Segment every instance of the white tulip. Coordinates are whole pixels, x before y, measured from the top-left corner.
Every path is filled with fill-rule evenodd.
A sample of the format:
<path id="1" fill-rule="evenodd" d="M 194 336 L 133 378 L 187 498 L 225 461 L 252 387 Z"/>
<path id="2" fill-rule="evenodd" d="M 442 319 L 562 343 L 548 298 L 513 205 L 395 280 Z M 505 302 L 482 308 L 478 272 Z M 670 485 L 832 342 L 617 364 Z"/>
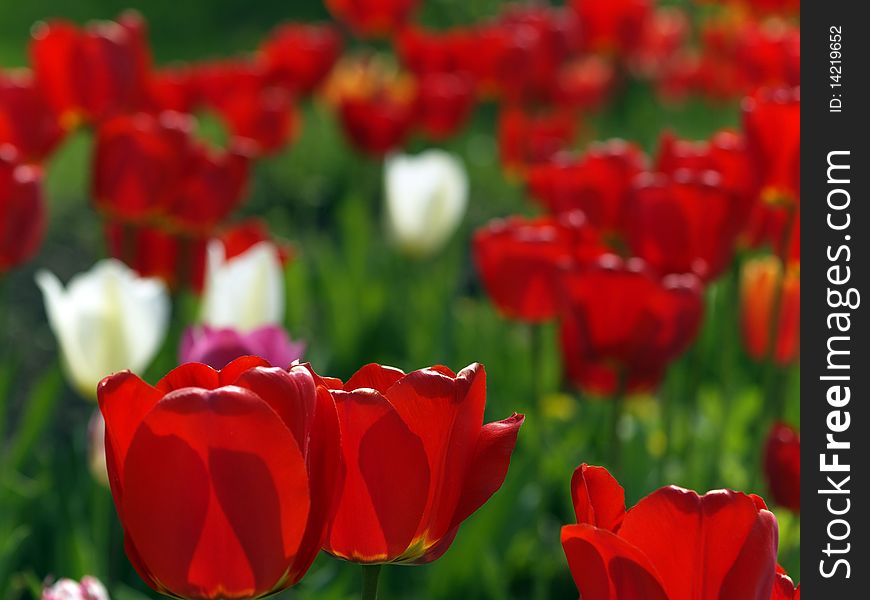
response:
<path id="1" fill-rule="evenodd" d="M 462 162 L 456 157 L 441 150 L 431 149 L 416 156 L 404 155 L 391 155 L 385 162 L 386 207 L 388 224 L 395 242 L 403 251 L 416 256 L 431 255 L 443 246 L 459 225 L 465 213 L 468 199 L 468 179 Z"/>
<path id="2" fill-rule="evenodd" d="M 241 254 L 226 260 L 224 246 L 220 241 L 214 240 L 209 243 L 207 251 L 207 268 L 201 319 L 204 324 L 216 327 L 229 327 L 241 331 L 249 331 L 263 326 L 283 323 L 284 315 L 284 286 L 283 269 L 277 247 L 269 241 L 259 242 Z"/>
<path id="3" fill-rule="evenodd" d="M 126 369 L 139 372 L 145 369 L 159 349 L 166 335 L 169 323 L 170 303 L 165 285 L 158 279 L 140 277 L 125 265 L 113 259 L 97 262 L 89 271 L 73 276 L 65 290 L 56 275 L 44 270 L 37 273 L 36 282 L 42 291 L 49 323 L 57 339 L 68 376 L 79 392 L 87 398 L 95 398 L 97 384 L 109 374 Z"/>

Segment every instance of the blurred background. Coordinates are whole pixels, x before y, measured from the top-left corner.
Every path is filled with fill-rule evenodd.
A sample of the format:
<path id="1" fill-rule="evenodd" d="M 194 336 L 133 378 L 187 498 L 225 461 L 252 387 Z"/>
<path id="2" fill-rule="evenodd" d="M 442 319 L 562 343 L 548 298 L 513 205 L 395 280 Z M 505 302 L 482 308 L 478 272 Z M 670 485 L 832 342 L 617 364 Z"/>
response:
<path id="1" fill-rule="evenodd" d="M 439 146 L 463 158 L 470 180 L 469 208 L 458 230 L 439 253 L 418 259 L 396 251 L 385 234 L 383 161 L 357 152 L 347 141 L 333 111 L 317 98 L 299 101 L 299 131 L 284 149 L 256 161 L 248 195 L 231 218 L 263 217 L 274 237 L 291 242 L 294 256 L 286 272 L 287 330 L 307 343 L 306 359 L 320 372 L 344 378 L 369 361 L 409 370 L 440 363 L 457 370 L 476 360 L 488 369 L 487 422 L 517 411 L 528 414 L 503 488 L 465 523 L 447 555 L 425 567 L 389 567 L 382 574 L 383 598 L 568 598 L 577 596 L 559 542 L 559 527 L 574 521 L 569 488 L 571 473 L 581 461 L 613 467 L 613 444 L 620 445 L 617 478 L 625 488 L 628 506 L 655 489 L 670 483 L 701 491 L 723 487 L 758 493 L 768 499 L 780 523 L 780 563 L 799 581 L 800 515 L 775 505 L 763 476 L 762 451 L 770 423 L 779 418 L 799 427 L 799 364 L 778 365 L 749 358 L 740 338 L 740 265 L 758 250 L 741 250 L 734 262 L 705 292 L 706 312 L 698 340 L 672 365 L 657 391 L 630 395 L 615 430 L 618 440 L 609 438 L 613 408 L 607 399 L 583 393 L 564 381 L 556 323 L 533 325 L 504 319 L 486 296 L 471 257 L 472 232 L 497 216 L 539 214 L 520 176 L 502 167 L 496 135 L 499 105 L 481 101 L 460 132 L 436 143 L 414 136 L 403 145 L 408 153 Z M 49 221 L 45 240 L 34 260 L 0 277 L 0 429 L 3 453 L 0 477 L 0 597 L 36 598 L 46 578 L 98 575 L 116 599 L 133 600 L 156 596 L 137 577 L 124 556 L 121 531 L 107 491 L 87 471 L 87 425 L 94 407 L 66 385 L 34 273 L 47 267 L 65 281 L 109 254 L 91 192 L 92 132 L 84 127 L 67 136 L 45 164 Z M 59 17 L 81 24 L 94 19 L 111 19 L 130 7 L 144 15 L 155 64 L 222 59 L 251 53 L 281 21 L 330 21 L 330 14 L 320 2 L 130 0 L 32 1 L 0 4 L 0 68 L 26 67 L 32 25 L 39 21 Z M 581 151 L 596 139 L 627 138 L 652 155 L 664 129 L 690 140 L 706 139 L 719 129 L 741 127 L 740 97 L 715 99 L 692 93 L 676 101 L 663 99 L 653 83 L 628 75 L 602 106 L 586 112 L 570 148 Z M 321 555 L 301 584 L 278 597 L 332 599 L 356 597 L 360 583 L 359 568 Z M 497 1 L 426 0 L 415 20 L 436 29 L 481 22 L 505 9 Z M 145 376 L 151 383 L 175 366 L 181 329 L 196 316 L 196 295 L 178 290 L 173 296 L 173 319 L 168 339 Z M 226 143 L 227 131 L 215 114 L 200 110 L 198 135 L 216 144 Z M 698 39 L 698 23 L 714 9 L 687 2 L 659 2 L 683 10 L 692 24 L 690 39 Z M 391 54 L 390 42 L 345 38 L 345 54 L 360 48 Z"/>

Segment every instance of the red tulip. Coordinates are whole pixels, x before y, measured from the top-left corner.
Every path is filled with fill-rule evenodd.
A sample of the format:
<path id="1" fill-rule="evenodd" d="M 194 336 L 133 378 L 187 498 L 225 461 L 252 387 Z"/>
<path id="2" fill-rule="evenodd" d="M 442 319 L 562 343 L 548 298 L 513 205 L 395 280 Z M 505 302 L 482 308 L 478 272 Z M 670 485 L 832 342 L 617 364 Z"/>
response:
<path id="1" fill-rule="evenodd" d="M 500 159 L 506 169 L 522 172 L 526 168 L 549 160 L 568 147 L 574 138 L 578 127 L 576 115 L 569 111 L 556 109 L 543 113 L 528 114 L 525 110 L 517 107 L 506 107 L 501 110 L 498 122 L 498 139 Z"/>
<path id="2" fill-rule="evenodd" d="M 392 34 L 409 21 L 419 4 L 419 0 L 325 0 L 326 7 L 334 17 L 345 24 L 357 35 L 364 37 L 386 37 Z"/>
<path id="3" fill-rule="evenodd" d="M 587 225 L 581 213 L 565 214 L 559 218 L 547 217 L 528 219 L 517 217 L 493 221 L 475 233 L 473 245 L 475 260 L 482 281 L 491 300 L 505 316 L 528 322 L 542 322 L 556 317 L 560 304 L 559 274 L 561 270 L 577 261 L 587 261 L 601 254 L 604 249 L 595 230 Z"/>
<path id="4" fill-rule="evenodd" d="M 757 360 L 765 360 L 769 357 L 780 365 L 788 364 L 797 359 L 799 355 L 800 313 L 800 267 L 794 263 L 786 267 L 784 276 L 782 260 L 774 256 L 763 256 L 748 260 L 743 266 L 741 277 L 741 322 L 744 344 L 749 355 Z"/>
<path id="5" fill-rule="evenodd" d="M 231 148 L 226 151 L 217 152 L 200 146 L 188 166 L 189 171 L 174 195 L 170 204 L 167 217 L 172 225 L 183 230 L 195 233 L 209 233 L 231 213 L 241 202 L 246 191 L 252 157 L 246 148 Z"/>
<path id="6" fill-rule="evenodd" d="M 644 174 L 635 179 L 627 210 L 627 226 L 628 242 L 633 252 L 662 273 L 677 273 L 694 272 L 707 281 L 714 279 L 727 267 L 732 258 L 737 238 L 748 217 L 748 211 L 744 199 L 729 191 L 722 183 L 722 177 L 714 171 L 695 172 L 687 170 L 678 170 L 671 176 L 660 174 Z"/>
<path id="7" fill-rule="evenodd" d="M 702 496 L 693 491 L 673 486 L 664 487 L 643 498 L 631 509 L 625 510 L 623 489 L 605 468 L 583 465 L 575 471 L 571 484 L 578 524 L 562 527 L 561 540 L 573 578 L 584 600 L 609 600 L 615 598 L 636 598 L 646 600 L 689 600 L 697 598 L 728 600 L 770 600 L 776 578 L 778 531 L 776 519 L 759 497 L 728 490 L 715 490 Z"/>
<path id="8" fill-rule="evenodd" d="M 552 213 L 561 214 L 577 210 L 582 211 L 592 225 L 610 232 L 621 231 L 625 228 L 626 206 L 629 199 L 630 185 L 634 178 L 646 168 L 647 158 L 638 146 L 619 140 L 612 140 L 592 145 L 579 160 L 564 161 L 557 158 L 550 162 L 532 166 L 529 170 L 527 180 L 531 195 Z"/>
<path id="9" fill-rule="evenodd" d="M 652 9 L 650 0 L 572 0 L 569 5 L 576 13 L 583 33 L 584 49 L 595 52 L 627 54 L 636 48 L 641 39 L 646 23 L 652 16 Z"/>
<path id="10" fill-rule="evenodd" d="M 520 96 L 528 77 L 528 73 L 531 68 L 532 56 L 531 50 L 536 41 L 536 34 L 527 28 L 511 26 L 503 23 L 495 22 L 479 25 L 473 30 L 464 63 L 479 83 L 480 91 L 487 96 L 508 97 L 514 101 Z"/>
<path id="11" fill-rule="evenodd" d="M 269 74 L 265 65 L 239 60 L 230 60 L 201 65 L 196 68 L 193 82 L 199 103 L 217 113 L 222 119 L 229 131 L 232 146 L 242 139 L 253 154 L 266 154 L 275 152 L 284 146 L 295 132 L 297 120 L 294 113 L 291 92 L 269 83 Z"/>
<path id="12" fill-rule="evenodd" d="M 336 66 L 324 88 L 324 97 L 336 110 L 348 139 L 357 149 L 373 156 L 380 157 L 392 150 L 400 147 L 409 135 L 414 124 L 416 93 L 415 83 L 409 75 L 396 69 L 394 65 L 378 56 L 357 56 L 344 59 Z"/>
<path id="13" fill-rule="evenodd" d="M 570 109 L 581 110 L 596 110 L 604 106 L 616 83 L 616 72 L 612 62 L 597 55 L 587 55 L 580 59 L 563 64 L 559 70 L 554 83 L 553 98 L 555 102 Z"/>
<path id="14" fill-rule="evenodd" d="M 163 214 L 168 208 L 183 179 L 187 174 L 194 150 L 191 136 L 195 124 L 191 117 L 172 112 L 166 112 L 156 116 L 141 114 L 117 117 L 102 124 L 97 131 L 93 165 L 93 197 L 98 208 L 107 214 L 126 220 L 137 220 Z"/>
<path id="15" fill-rule="evenodd" d="M 394 38 L 397 53 L 403 65 L 417 76 L 433 73 L 443 73 L 464 74 L 471 73 L 469 64 L 474 32 L 469 30 L 456 28 L 438 32 L 424 29 L 412 24 L 402 29 Z"/>
<path id="16" fill-rule="evenodd" d="M 0 145 L 8 143 L 15 147 L 19 154 L 25 162 L 39 163 L 47 158 L 64 136 L 64 132 L 60 127 L 57 117 L 46 103 L 36 86 L 31 73 L 27 71 L 0 73 Z"/>
<path id="17" fill-rule="evenodd" d="M 46 223 L 45 206 L 42 194 L 42 171 L 38 167 L 19 164 L 17 151 L 10 145 L 0 145 L 0 274 L 30 259 L 37 251 L 44 235 Z"/>
<path id="18" fill-rule="evenodd" d="M 341 53 L 343 42 L 339 32 L 331 25 L 325 24 L 321 25 L 297 23 L 286 23 L 275 28 L 268 38 L 260 46 L 258 60 L 264 67 L 267 80 L 271 83 L 280 86 L 295 95 L 309 95 L 324 81 Z"/>
<path id="19" fill-rule="evenodd" d="M 344 384 L 334 379 L 320 379 L 319 396 L 331 394 L 337 406 L 342 435 L 342 451 L 345 476 L 337 511 L 323 548 L 337 557 L 360 563 L 383 563 L 387 562 L 428 563 L 438 558 L 449 548 L 462 522 L 495 494 L 505 478 L 523 416 L 515 413 L 507 419 L 483 425 L 485 398 L 485 373 L 482 365 L 472 364 L 457 375 L 441 365 L 406 374 L 397 369 L 371 364 L 361 369 Z"/>
<path id="20" fill-rule="evenodd" d="M 40 22 L 34 29 L 30 51 L 36 80 L 46 99 L 68 128 L 83 120 L 91 122 L 100 120 L 137 107 L 142 103 L 146 84 L 148 61 L 141 21 L 128 13 L 117 22 L 107 21 L 91 23 L 82 29 L 65 21 Z"/>
<path id="21" fill-rule="evenodd" d="M 356 148 L 370 155 L 378 157 L 401 146 L 411 131 L 414 116 L 413 103 L 388 99 L 382 101 L 372 98 L 368 99 L 348 98 L 341 103 L 340 110 L 341 122 L 350 141 Z"/>
<path id="22" fill-rule="evenodd" d="M 197 87 L 197 73 L 194 67 L 184 65 L 165 67 L 154 71 L 148 78 L 143 110 L 153 114 L 158 114 L 164 111 L 172 111 L 182 113 L 193 113 L 199 100 L 199 91 Z"/>
<path id="23" fill-rule="evenodd" d="M 561 340 L 564 365 L 569 379 L 579 388 L 603 394 L 612 394 L 623 388 L 630 391 L 652 389 L 659 383 L 669 363 L 680 355 L 692 342 L 697 334 L 703 311 L 702 289 L 699 279 L 692 274 L 672 275 L 661 278 L 655 275 L 638 259 L 623 260 L 609 253 L 590 263 L 576 265 L 561 276 L 565 303 L 561 320 Z"/>
<path id="24" fill-rule="evenodd" d="M 311 374 L 301 365 L 286 371 L 253 357 L 243 357 L 218 371 L 194 362 L 177 367 L 153 387 L 127 371 L 107 377 L 98 386 L 98 399 L 106 424 L 106 449 L 109 478 L 117 512 L 124 529 L 127 555 L 141 577 L 157 591 L 180 598 L 257 598 L 298 583 L 318 552 L 334 507 L 339 478 L 339 431 L 334 404 L 328 394 L 317 394 Z"/>
<path id="25" fill-rule="evenodd" d="M 737 197 L 739 204 L 738 212 L 745 215 L 751 211 L 756 202 L 759 187 L 758 174 L 749 154 L 744 137 L 733 131 L 721 130 L 706 140 L 694 142 L 678 138 L 670 132 L 665 132 L 660 136 L 658 152 L 656 160 L 656 170 L 672 176 L 681 169 L 687 169 L 693 171 L 714 171 L 719 174 L 721 187 L 731 191 Z"/>
<path id="26" fill-rule="evenodd" d="M 773 498 L 776 503 L 796 512 L 800 512 L 800 439 L 799 432 L 785 423 L 775 423 L 768 435 L 764 450 L 764 472 Z"/>
<path id="27" fill-rule="evenodd" d="M 761 176 L 763 196 L 769 199 L 783 197 L 796 202 L 800 197 L 800 88 L 787 89 L 783 88 L 774 90 L 762 90 L 743 102 L 743 123 L 749 152 Z"/>
<path id="28" fill-rule="evenodd" d="M 506 64 L 500 83 L 501 90 L 506 99 L 515 102 L 549 101 L 554 96 L 557 79 L 561 67 L 570 59 L 576 57 L 580 49 L 579 41 L 583 39 L 576 16 L 569 10 L 534 6 L 508 5 L 497 21 L 498 26 L 512 30 L 513 36 L 519 40 L 525 55 L 522 63 Z"/>
<path id="29" fill-rule="evenodd" d="M 655 10 L 649 18 L 645 20 L 640 40 L 630 59 L 632 69 L 645 77 L 654 78 L 660 75 L 668 62 L 672 60 L 685 45 L 690 32 L 690 22 L 684 10 L 672 7 L 668 7 Z"/>
<path id="30" fill-rule="evenodd" d="M 420 77 L 417 81 L 416 103 L 414 108 L 416 125 L 430 138 L 436 140 L 444 139 L 456 133 L 465 123 L 470 115 L 475 103 L 474 85 L 470 78 L 450 73 L 430 73 Z"/>
<path id="31" fill-rule="evenodd" d="M 796 587 L 791 579 L 780 566 L 777 566 L 776 578 L 770 600 L 800 600 L 800 584 Z"/>

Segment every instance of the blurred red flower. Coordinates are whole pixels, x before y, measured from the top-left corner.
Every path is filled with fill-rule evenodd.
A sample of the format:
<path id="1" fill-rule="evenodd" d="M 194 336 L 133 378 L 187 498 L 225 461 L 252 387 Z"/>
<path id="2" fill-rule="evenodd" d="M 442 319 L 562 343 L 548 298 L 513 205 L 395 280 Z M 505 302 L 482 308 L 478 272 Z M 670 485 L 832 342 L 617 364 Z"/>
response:
<path id="1" fill-rule="evenodd" d="M 416 100 L 414 109 L 416 125 L 432 140 L 442 140 L 454 134 L 465 124 L 473 109 L 476 100 L 474 84 L 470 77 L 445 72 L 441 73 L 432 72 L 421 76 L 416 81 Z"/>
<path id="2" fill-rule="evenodd" d="M 701 597 L 728 600 L 770 600 L 776 578 L 778 531 L 776 519 L 758 496 L 727 490 L 712 491 L 702 496 L 693 491 L 673 486 L 663 487 L 642 499 L 631 509 L 625 511 L 624 490 L 605 468 L 581 464 L 572 477 L 572 493 L 578 524 L 562 527 L 561 540 L 573 578 L 584 600 L 607 600 L 613 598 L 642 598 L 646 600 L 688 600 Z"/>
<path id="3" fill-rule="evenodd" d="M 388 60 L 380 56 L 352 56 L 341 61 L 332 72 L 324 87 L 324 99 L 335 108 L 346 135 L 355 148 L 372 156 L 379 157 L 402 146 L 414 126 L 417 93 L 416 84 L 412 76 L 400 70 Z"/>
<path id="4" fill-rule="evenodd" d="M 38 166 L 20 164 L 17 151 L 11 145 L 0 145 L 0 274 L 30 259 L 37 251 L 42 241 L 46 226 L 45 205 L 42 190 L 42 171 Z"/>
<path id="5" fill-rule="evenodd" d="M 326 551 L 341 558 L 360 563 L 406 562 L 423 564 L 437 559 L 449 548 L 462 522 L 488 500 L 503 483 L 524 415 L 515 414 L 504 420 L 483 425 L 486 388 L 484 367 L 474 363 L 457 374 L 440 365 L 405 374 L 398 369 L 372 364 L 360 368 L 345 384 L 335 379 L 319 378 L 318 395 L 332 396 L 337 406 L 342 435 L 341 445 L 345 474 L 337 511 L 324 545 Z"/>
<path id="6" fill-rule="evenodd" d="M 93 197 L 97 207 L 107 215 L 128 220 L 135 220 L 163 214 L 168 208 L 181 180 L 185 175 L 194 150 L 192 136 L 195 123 L 191 117 L 173 112 L 164 112 L 157 116 L 142 114 L 117 117 L 102 124 L 97 131 L 94 153 L 92 177 Z"/>
<path id="7" fill-rule="evenodd" d="M 357 35 L 361 37 L 387 37 L 393 34 L 408 22 L 420 3 L 420 0 L 325 0 L 326 7 L 335 18 L 345 24 Z"/>
<path id="8" fill-rule="evenodd" d="M 503 166 L 510 171 L 521 173 L 528 167 L 550 160 L 560 152 L 567 149 L 574 139 L 578 128 L 579 119 L 572 111 L 556 108 L 543 112 L 531 113 L 520 107 L 508 106 L 501 109 L 498 120 L 498 134 L 499 154 Z"/>
<path id="9" fill-rule="evenodd" d="M 676 358 L 695 340 L 700 324 L 704 305 L 700 280 L 693 274 L 671 275 L 661 278 L 655 274 L 639 259 L 623 259 L 607 253 L 594 261 L 577 265 L 562 274 L 561 280 L 565 304 L 561 317 L 561 343 L 564 366 L 569 380 L 581 389 L 608 395 L 624 389 L 630 391 L 647 390 L 657 386 L 670 362 Z"/>
<path id="10" fill-rule="evenodd" d="M 749 153 L 761 176 L 763 200 L 772 201 L 781 198 L 792 201 L 799 201 L 800 195 L 800 88 L 761 89 L 743 102 L 743 124 Z"/>
<path id="11" fill-rule="evenodd" d="M 651 0 L 570 0 L 570 7 L 577 15 L 582 33 L 584 49 L 588 51 L 622 55 L 626 55 L 632 52 L 642 40 L 645 27 L 653 13 Z"/>
<path id="12" fill-rule="evenodd" d="M 65 21 L 57 20 L 37 24 L 33 30 L 30 53 L 36 81 L 46 100 L 59 117 L 64 128 L 69 129 L 83 121 L 93 122 L 137 108 L 143 103 L 150 64 L 150 52 L 146 45 L 144 23 L 137 13 L 127 12 L 115 21 L 92 22 L 82 28 Z"/>
<path id="13" fill-rule="evenodd" d="M 441 73 L 466 74 L 471 73 L 470 63 L 474 31 L 461 28 L 454 28 L 442 31 L 427 30 L 415 24 L 410 24 L 402 29 L 393 40 L 396 52 L 405 68 L 419 76 L 430 73 Z"/>
<path id="14" fill-rule="evenodd" d="M 36 86 L 31 72 L 25 70 L 9 72 L 0 72 L 0 145 L 8 143 L 15 147 L 24 162 L 39 163 L 46 159 L 62 139 L 65 133 L 61 128 L 57 117 L 46 103 L 41 93 Z"/>
<path id="15" fill-rule="evenodd" d="M 764 471 L 771 494 L 775 502 L 780 505 L 796 512 L 800 512 L 800 437 L 798 431 L 785 423 L 779 422 L 774 424 L 768 434 L 764 449 Z"/>
<path id="16" fill-rule="evenodd" d="M 760 361 L 771 359 L 782 366 L 798 359 L 800 348 L 800 272 L 799 263 L 792 263 L 783 268 L 783 264 L 779 257 L 769 255 L 748 259 L 743 266 L 741 276 L 741 327 L 746 351 L 753 358 Z"/>
<path id="17" fill-rule="evenodd" d="M 313 378 L 305 367 L 273 368 L 260 358 L 243 357 L 216 371 L 205 365 L 190 362 L 173 370 L 153 388 L 128 371 L 105 378 L 98 387 L 98 399 L 106 424 L 106 449 L 109 478 L 117 512 L 124 529 L 127 555 L 141 577 L 157 591 L 180 598 L 261 597 L 299 582 L 319 550 L 334 507 L 339 478 L 339 431 L 335 407 L 328 394 L 317 394 Z"/>
<path id="18" fill-rule="evenodd" d="M 341 53 L 343 41 L 337 29 L 329 24 L 284 23 L 275 28 L 270 35 L 259 47 L 258 62 L 264 66 L 265 75 L 270 84 L 277 85 L 298 96 L 311 94 L 326 78 Z"/>
<path id="19" fill-rule="evenodd" d="M 542 217 L 531 219 L 516 217 L 491 222 L 476 232 L 473 241 L 474 258 L 482 282 L 491 300 L 505 316 L 532 323 L 549 320 L 557 316 L 561 303 L 559 280 L 561 270 L 570 266 L 573 262 L 591 260 L 605 251 L 596 231 L 587 224 L 582 214 L 574 213 L 553 217 Z"/>
<path id="20" fill-rule="evenodd" d="M 647 168 L 647 157 L 637 145 L 616 139 L 600 143 L 594 144 L 578 159 L 566 160 L 559 156 L 549 162 L 533 165 L 528 171 L 527 179 L 530 194 L 553 214 L 561 214 L 578 210 L 583 212 L 591 224 L 609 233 L 624 230 L 631 183 L 637 175 Z"/>
<path id="21" fill-rule="evenodd" d="M 680 169 L 670 176 L 659 173 L 646 173 L 635 178 L 627 208 L 627 239 L 632 252 L 662 273 L 679 273 L 694 272 L 705 281 L 713 280 L 731 263 L 738 235 L 747 221 L 749 209 L 744 199 L 733 193 L 723 184 L 721 175 L 714 171 L 695 171 Z"/>
<path id="22" fill-rule="evenodd" d="M 94 152 L 93 193 L 98 208 L 112 218 L 138 222 L 147 218 L 164 226 L 193 233 L 208 233 L 238 206 L 246 189 L 251 158 L 247 146 L 238 145 L 222 151 L 211 149 L 193 139 L 194 120 L 190 116 L 169 112 L 155 116 L 139 113 L 109 120 L 99 128 Z"/>

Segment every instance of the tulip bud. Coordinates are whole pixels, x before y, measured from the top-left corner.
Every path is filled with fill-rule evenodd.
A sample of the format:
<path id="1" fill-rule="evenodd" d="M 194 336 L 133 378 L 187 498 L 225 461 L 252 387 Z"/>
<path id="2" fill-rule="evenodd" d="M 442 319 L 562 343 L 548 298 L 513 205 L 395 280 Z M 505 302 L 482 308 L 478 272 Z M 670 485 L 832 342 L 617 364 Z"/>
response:
<path id="1" fill-rule="evenodd" d="M 97 262 L 89 271 L 75 276 L 64 290 L 56 275 L 44 270 L 37 273 L 36 280 L 43 294 L 49 323 L 58 341 L 68 377 L 79 392 L 86 398 L 94 398 L 98 382 L 108 374 L 127 369 L 140 372 L 146 368 L 160 347 L 168 329 L 170 305 L 165 285 L 160 280 L 139 277 L 125 265 L 113 259 Z"/>
<path id="2" fill-rule="evenodd" d="M 778 422 L 774 424 L 768 434 L 764 449 L 764 472 L 772 496 L 776 503 L 795 512 L 800 512 L 800 437 L 799 432 L 787 424 Z"/>
<path id="3" fill-rule="evenodd" d="M 465 213 L 468 197 L 468 179 L 464 167 L 458 158 L 439 150 L 429 150 L 416 156 L 394 155 L 385 160 L 386 209 L 389 228 L 396 244 L 404 251 L 415 256 L 431 255 L 443 247 L 459 225 Z"/>
<path id="4" fill-rule="evenodd" d="M 105 587 L 99 580 L 91 576 L 84 576 L 80 582 L 65 578 L 59 580 L 51 586 L 47 586 L 42 590 L 41 600 L 109 600 L 109 596 Z"/>
<path id="5" fill-rule="evenodd" d="M 202 323 L 219 328 L 232 328 L 245 332 L 266 325 L 281 324 L 284 316 L 284 285 L 283 270 L 278 249 L 272 242 L 262 241 L 237 256 L 227 259 L 224 245 L 219 241 L 211 241 L 207 250 L 206 280 L 202 303 Z"/>

